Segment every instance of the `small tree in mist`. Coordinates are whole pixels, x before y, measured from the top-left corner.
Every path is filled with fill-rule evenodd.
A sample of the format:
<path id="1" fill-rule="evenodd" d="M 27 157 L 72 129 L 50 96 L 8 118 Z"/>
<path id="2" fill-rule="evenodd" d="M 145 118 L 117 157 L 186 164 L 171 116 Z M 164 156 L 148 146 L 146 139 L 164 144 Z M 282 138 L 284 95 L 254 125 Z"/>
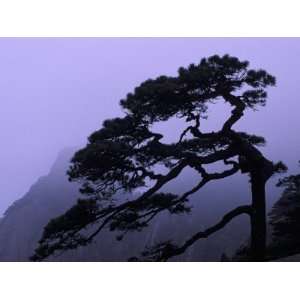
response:
<path id="1" fill-rule="evenodd" d="M 300 174 L 295 175 L 291 175 L 279 180 L 277 186 L 284 187 L 283 193 L 278 201 L 274 205 L 270 213 L 270 224 L 272 228 L 272 242 L 268 249 L 268 253 L 271 258 L 279 258 L 300 253 L 300 234 L 299 236 L 300 228 Z"/>
<path id="2" fill-rule="evenodd" d="M 102 128 L 91 135 L 86 146 L 75 154 L 68 172 L 70 180 L 82 182 L 81 193 L 86 196 L 63 215 L 48 222 L 32 260 L 43 260 L 54 253 L 89 244 L 105 227 L 117 232 L 120 241 L 127 232 L 143 230 L 159 214 L 164 211 L 174 214 L 189 212 L 189 197 L 211 181 L 223 179 L 240 171 L 250 176 L 252 195 L 252 204 L 237 207 L 223 216 L 219 222 L 211 227 L 193 234 L 180 246 L 168 240 L 142 252 L 142 259 L 164 261 L 182 253 L 200 239 L 206 238 L 222 228 L 234 218 L 243 214 L 249 215 L 251 223 L 251 259 L 259 262 L 265 259 L 266 237 L 265 184 L 271 175 L 283 168 L 282 164 L 273 164 L 255 147 L 265 144 L 264 138 L 236 131 L 232 128 L 243 116 L 246 109 L 256 110 L 260 106 L 264 106 L 267 98 L 266 87 L 275 85 L 275 78 L 263 70 L 253 70 L 248 68 L 249 63 L 227 55 L 222 57 L 215 55 L 203 60 L 197 65 L 192 64 L 187 68 L 180 68 L 176 77 L 161 76 L 155 79 L 146 80 L 124 99 L 119 103 L 126 113 L 124 117 L 105 121 Z M 216 104 L 223 101 L 232 107 L 231 113 L 217 132 L 203 132 L 201 125 L 207 114 L 208 104 Z M 180 195 L 160 192 L 161 188 L 179 176 L 186 167 L 195 170 L 199 176 L 199 181 L 194 187 Z M 165 122 L 174 117 L 182 120 L 187 124 L 175 143 L 163 143 L 163 132 L 154 132 L 153 125 L 160 122 Z M 119 201 L 120 194 L 131 193 L 142 187 L 144 192 L 133 199 Z M 225 169 L 221 172 L 211 173 L 207 172 L 207 166 L 222 161 Z"/>

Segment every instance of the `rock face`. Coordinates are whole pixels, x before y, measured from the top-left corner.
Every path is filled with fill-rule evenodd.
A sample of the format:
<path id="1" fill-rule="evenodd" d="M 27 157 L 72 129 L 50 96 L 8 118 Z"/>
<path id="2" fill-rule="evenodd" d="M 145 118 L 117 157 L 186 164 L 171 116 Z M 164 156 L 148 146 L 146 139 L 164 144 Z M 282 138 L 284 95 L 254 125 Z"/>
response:
<path id="1" fill-rule="evenodd" d="M 140 233 L 130 233 L 120 242 L 115 239 L 115 233 L 105 232 L 96 238 L 95 242 L 88 246 L 69 251 L 57 257 L 50 257 L 51 261 L 127 261 L 130 257 L 138 255 L 146 247 L 160 241 L 172 239 L 179 243 L 184 241 L 187 237 L 219 220 L 223 213 L 241 203 L 241 198 L 245 202 L 248 198 L 244 195 L 247 182 L 238 182 L 237 184 L 246 184 L 242 188 L 233 190 L 230 181 L 212 186 L 195 195 L 193 204 L 194 208 L 192 214 L 181 216 L 171 216 L 166 214 L 159 217 L 151 226 Z M 48 175 L 40 178 L 30 189 L 24 197 L 16 201 L 6 212 L 0 223 L 0 261 L 27 261 L 33 253 L 44 227 L 50 219 L 63 213 L 74 204 L 79 195 L 77 184 L 68 182 L 66 172 L 70 159 L 75 150 L 69 149 L 61 152 Z M 224 229 L 208 239 L 199 242 L 192 247 L 184 254 L 175 258 L 176 261 L 219 261 L 223 251 L 230 255 L 249 235 L 248 229 L 249 227 L 247 218 L 241 217 L 230 224 Z M 191 175 L 187 175 L 186 180 L 167 187 L 170 191 L 180 193 L 185 190 Z"/>
<path id="2" fill-rule="evenodd" d="M 270 218 L 270 224 L 273 230 L 271 242 L 269 246 L 269 252 L 271 257 L 282 258 L 282 261 L 295 261 L 299 260 L 300 252 L 300 211 L 300 174 L 295 175 L 291 175 L 281 179 L 280 186 L 284 188 L 278 201 L 274 204 L 272 209 L 269 214 Z"/>
<path id="3" fill-rule="evenodd" d="M 41 236 L 42 230 L 50 219 L 62 213 L 72 205 L 78 194 L 78 190 L 76 186 L 68 183 L 67 177 L 64 175 L 68 161 L 70 157 L 70 151 L 66 150 L 61 152 L 48 175 L 42 177 L 33 185 L 23 198 L 16 201 L 8 208 L 3 217 L 0 224 L 0 261 L 26 261 L 33 251 L 37 242 Z"/>

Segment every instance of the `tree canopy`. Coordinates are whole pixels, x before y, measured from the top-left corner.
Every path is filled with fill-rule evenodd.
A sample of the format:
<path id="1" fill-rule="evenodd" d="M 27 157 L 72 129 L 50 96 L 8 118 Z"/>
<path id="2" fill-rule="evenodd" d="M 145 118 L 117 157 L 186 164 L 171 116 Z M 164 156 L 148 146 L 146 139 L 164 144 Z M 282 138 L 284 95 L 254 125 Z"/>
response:
<path id="1" fill-rule="evenodd" d="M 266 104 L 267 94 L 266 87 L 275 85 L 275 78 L 263 70 L 250 69 L 248 61 L 241 61 L 237 58 L 228 55 L 220 56 L 215 55 L 201 60 L 198 64 L 192 64 L 185 68 L 179 68 L 177 76 L 161 76 L 155 79 L 146 80 L 119 102 L 125 113 L 124 117 L 104 121 L 102 128 L 89 135 L 87 146 L 75 153 L 68 174 L 71 181 L 79 181 L 82 185 L 81 191 L 84 197 L 77 204 L 63 215 L 50 221 L 47 225 L 32 260 L 43 260 L 57 251 L 62 251 L 90 243 L 104 228 L 119 232 L 117 236 L 120 241 L 130 231 L 144 229 L 161 211 L 167 211 L 172 214 L 186 213 L 190 211 L 189 197 L 209 182 L 230 176 L 240 171 L 251 174 L 254 199 L 261 197 L 264 204 L 264 193 L 259 184 L 263 185 L 273 173 L 284 169 L 282 164 L 274 164 L 263 156 L 256 146 L 264 145 L 265 138 L 243 132 L 235 131 L 233 127 L 242 117 L 246 109 L 255 110 Z M 206 230 L 194 234 L 181 246 L 169 241 L 163 242 L 144 252 L 141 259 L 165 260 L 182 253 L 199 239 L 204 238 L 225 226 L 232 219 L 241 214 L 252 215 L 253 205 L 239 206 L 227 214 L 217 224 Z M 201 125 L 207 116 L 208 105 L 217 103 L 223 101 L 232 107 L 231 113 L 218 131 L 202 132 Z M 185 168 L 191 168 L 199 174 L 199 181 L 194 187 L 180 195 L 169 193 L 161 193 L 160 188 L 179 176 Z M 163 142 L 164 132 L 154 132 L 153 127 L 155 123 L 167 121 L 174 117 L 183 120 L 186 125 L 176 142 L 168 143 Z M 208 173 L 206 166 L 217 162 L 224 162 L 224 171 Z M 142 194 L 134 193 L 139 187 L 145 190 Z M 132 198 L 126 200 L 130 193 Z"/>

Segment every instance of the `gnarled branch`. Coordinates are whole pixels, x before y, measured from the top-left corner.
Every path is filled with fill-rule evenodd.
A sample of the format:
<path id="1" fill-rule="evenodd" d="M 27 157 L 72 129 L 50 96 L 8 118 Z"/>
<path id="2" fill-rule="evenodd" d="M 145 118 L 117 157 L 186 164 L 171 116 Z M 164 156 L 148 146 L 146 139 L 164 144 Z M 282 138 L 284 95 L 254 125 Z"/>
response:
<path id="1" fill-rule="evenodd" d="M 252 207 L 248 205 L 240 206 L 232 210 L 223 216 L 223 217 L 219 222 L 203 231 L 197 233 L 183 243 L 183 245 L 179 247 L 168 242 L 162 245 L 159 245 L 156 249 L 154 246 L 154 250 L 144 253 L 144 256 L 149 256 L 153 259 L 157 261 L 166 261 L 175 256 L 182 254 L 190 247 L 196 242 L 201 239 L 206 238 L 223 228 L 228 224 L 231 220 L 240 215 L 245 214 L 251 215 L 252 211 Z"/>

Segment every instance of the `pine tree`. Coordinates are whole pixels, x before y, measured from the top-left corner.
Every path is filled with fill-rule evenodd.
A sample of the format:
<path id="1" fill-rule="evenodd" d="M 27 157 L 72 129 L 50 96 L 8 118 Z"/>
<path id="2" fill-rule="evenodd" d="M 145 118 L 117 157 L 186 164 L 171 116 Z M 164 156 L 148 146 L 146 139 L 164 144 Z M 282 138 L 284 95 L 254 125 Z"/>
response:
<path id="1" fill-rule="evenodd" d="M 74 156 L 68 173 L 70 180 L 81 182 L 84 199 L 63 215 L 53 220 L 46 227 L 32 260 L 43 260 L 55 252 L 63 251 L 87 244 L 105 228 L 118 232 L 117 238 L 121 241 L 128 232 L 135 230 L 139 231 L 146 227 L 160 213 L 166 211 L 173 215 L 190 212 L 189 197 L 211 181 L 220 180 L 235 174 L 239 171 L 250 176 L 252 196 L 252 204 L 237 207 L 223 216 L 218 223 L 205 230 L 193 234 L 180 246 L 171 241 L 166 241 L 144 251 L 141 259 L 164 261 L 181 254 L 200 239 L 206 238 L 222 228 L 234 218 L 242 214 L 249 215 L 251 223 L 251 260 L 264 261 L 266 248 L 266 235 L 265 184 L 272 174 L 283 169 L 282 163 L 275 164 L 265 158 L 256 146 L 264 145 L 265 141 L 263 137 L 236 131 L 233 128 L 242 117 L 247 109 L 255 110 L 266 103 L 267 96 L 266 87 L 275 85 L 275 78 L 263 70 L 249 69 L 249 63 L 227 55 L 221 57 L 216 55 L 201 60 L 198 65 L 192 64 L 185 68 L 179 68 L 177 76 L 161 76 L 155 79 L 146 80 L 124 99 L 119 102 L 125 113 L 124 117 L 104 121 L 103 127 L 90 135 L 86 147 L 77 152 Z M 220 103 L 222 101 L 232 107 L 231 113 L 218 131 L 203 132 L 201 124 L 207 117 L 208 105 Z M 182 174 L 182 170 L 190 168 L 198 173 L 199 181 L 193 188 L 180 195 L 160 192 L 161 188 Z M 163 132 L 154 132 L 153 125 L 160 122 L 166 122 L 172 118 L 176 118 L 187 125 L 175 142 L 167 143 L 163 141 Z M 142 194 L 129 200 L 120 200 L 120 195 L 129 194 L 140 188 L 146 189 Z M 221 161 L 225 167 L 223 171 L 213 173 L 207 172 L 208 166 Z"/>

